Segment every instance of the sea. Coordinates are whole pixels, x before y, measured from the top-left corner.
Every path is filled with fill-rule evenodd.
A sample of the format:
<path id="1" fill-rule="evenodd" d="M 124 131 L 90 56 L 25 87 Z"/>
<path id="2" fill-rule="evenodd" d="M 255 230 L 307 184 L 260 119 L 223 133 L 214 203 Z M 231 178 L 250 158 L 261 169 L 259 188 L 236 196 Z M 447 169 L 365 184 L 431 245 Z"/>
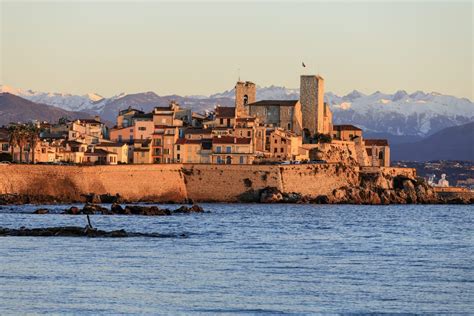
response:
<path id="1" fill-rule="evenodd" d="M 174 215 L 165 217 L 93 215 L 91 220 L 94 227 L 104 230 L 124 229 L 131 232 L 150 232 L 167 234 L 167 238 L 0 237 L 0 315 L 43 314 L 82 314 L 225 315 L 281 315 L 393 313 L 440 313 L 445 314 L 474 313 L 474 207 L 461 205 L 401 205 L 379 206 L 349 205 L 238 204 L 201 204 L 207 213 Z M 86 216 L 60 214 L 68 205 L 40 206 L 21 205 L 0 207 L 0 226 L 10 228 L 64 226 L 86 226 Z M 33 211 L 40 207 L 50 209 L 50 214 L 34 216 Z M 176 208 L 180 205 L 158 205 L 162 207 Z"/>

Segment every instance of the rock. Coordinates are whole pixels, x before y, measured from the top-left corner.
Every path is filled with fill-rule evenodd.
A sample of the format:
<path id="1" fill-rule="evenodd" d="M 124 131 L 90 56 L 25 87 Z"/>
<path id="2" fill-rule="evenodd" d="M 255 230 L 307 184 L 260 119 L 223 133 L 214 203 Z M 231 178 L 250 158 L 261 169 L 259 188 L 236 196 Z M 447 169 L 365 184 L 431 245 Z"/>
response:
<path id="1" fill-rule="evenodd" d="M 161 209 L 156 206 L 146 207 L 148 206 L 127 205 L 124 210 L 124 213 L 130 215 L 135 215 L 156 216 L 162 216 L 171 215 L 171 211 L 167 209 Z"/>
<path id="2" fill-rule="evenodd" d="M 283 202 L 288 203 L 301 203 L 305 200 L 302 194 L 298 193 L 292 192 L 293 193 L 283 194 Z"/>
<path id="3" fill-rule="evenodd" d="M 48 209 L 40 208 L 42 209 L 38 209 L 33 212 L 33 214 L 49 214 L 49 210 Z"/>
<path id="4" fill-rule="evenodd" d="M 190 207 L 185 206 L 181 206 L 181 207 L 173 211 L 173 213 L 200 213 L 204 212 L 203 208 L 200 206 L 196 204 L 195 204 Z"/>
<path id="5" fill-rule="evenodd" d="M 403 188 L 406 192 L 407 191 L 415 190 L 414 184 L 412 180 L 408 179 L 404 181 L 403 182 Z"/>
<path id="6" fill-rule="evenodd" d="M 86 215 L 101 214 L 106 215 L 110 214 L 109 210 L 106 208 L 96 204 L 92 204 L 86 203 L 81 212 L 82 214 Z"/>
<path id="7" fill-rule="evenodd" d="M 111 211 L 113 214 L 117 214 L 122 215 L 120 214 L 125 214 L 125 211 L 120 204 L 114 203 L 113 203 L 111 207 Z"/>
<path id="8" fill-rule="evenodd" d="M 185 234 L 166 234 L 150 233 L 128 232 L 124 230 L 106 231 L 81 227 L 69 226 L 59 227 L 37 228 L 30 229 L 23 227 L 19 229 L 12 229 L 0 227 L 0 236 L 22 236 L 45 237 L 103 237 L 114 238 L 137 237 L 166 238 L 182 238 L 188 236 Z"/>
<path id="9" fill-rule="evenodd" d="M 277 188 L 273 187 L 267 187 L 269 188 L 262 189 L 260 192 L 260 203 L 277 203 L 282 202 L 283 198 L 282 194 Z"/>
<path id="10" fill-rule="evenodd" d="M 74 206 L 73 206 L 68 209 L 66 209 L 63 213 L 63 214 L 76 215 L 77 215 L 81 213 L 80 209 Z"/>
<path id="11" fill-rule="evenodd" d="M 317 196 L 314 200 L 314 203 L 317 204 L 329 204 L 330 202 L 329 197 L 326 195 L 321 195 Z"/>

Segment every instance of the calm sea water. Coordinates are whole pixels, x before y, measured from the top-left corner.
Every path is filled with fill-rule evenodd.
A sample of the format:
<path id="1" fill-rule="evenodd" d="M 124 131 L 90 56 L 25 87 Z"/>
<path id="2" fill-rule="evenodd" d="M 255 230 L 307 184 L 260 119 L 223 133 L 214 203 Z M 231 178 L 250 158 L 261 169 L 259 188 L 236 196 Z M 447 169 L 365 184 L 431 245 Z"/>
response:
<path id="1" fill-rule="evenodd" d="M 212 213 L 159 217 L 119 216 L 91 216 L 93 223 L 99 229 L 125 229 L 129 231 L 171 233 L 188 233 L 188 238 L 139 238 L 115 239 L 0 237 L 0 314 L 51 313 L 106 314 L 259 314 L 294 314 L 364 312 L 423 312 L 470 313 L 474 311 L 474 282 L 473 207 L 466 206 L 349 206 L 226 204 L 202 204 Z M 22 226 L 39 227 L 62 225 L 85 225 L 85 217 L 55 214 L 31 215 L 36 206 L 4 207 L 0 210 L 0 226 L 15 228 Z M 65 207 L 49 206 L 57 211 Z"/>

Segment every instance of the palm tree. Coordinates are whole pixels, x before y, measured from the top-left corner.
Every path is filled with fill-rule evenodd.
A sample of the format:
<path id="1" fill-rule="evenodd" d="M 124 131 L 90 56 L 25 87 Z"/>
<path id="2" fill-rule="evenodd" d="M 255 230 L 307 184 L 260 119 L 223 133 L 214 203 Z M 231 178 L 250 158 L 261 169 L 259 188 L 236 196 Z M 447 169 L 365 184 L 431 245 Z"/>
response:
<path id="1" fill-rule="evenodd" d="M 35 150 L 39 140 L 39 128 L 34 125 L 31 125 L 27 127 L 27 134 L 28 142 L 30 146 L 30 150 L 32 155 L 32 162 L 35 163 Z"/>
<path id="2" fill-rule="evenodd" d="M 13 162 L 14 160 L 14 149 L 18 144 L 18 129 L 17 125 L 11 125 L 8 127 L 9 135 L 9 144 L 11 152 L 11 158 Z"/>
<path id="3" fill-rule="evenodd" d="M 26 126 L 22 125 L 20 126 L 18 126 L 17 131 L 18 134 L 17 139 L 18 145 L 20 149 L 20 163 L 24 162 L 23 161 L 23 152 L 26 145 L 28 145 L 28 132 Z"/>

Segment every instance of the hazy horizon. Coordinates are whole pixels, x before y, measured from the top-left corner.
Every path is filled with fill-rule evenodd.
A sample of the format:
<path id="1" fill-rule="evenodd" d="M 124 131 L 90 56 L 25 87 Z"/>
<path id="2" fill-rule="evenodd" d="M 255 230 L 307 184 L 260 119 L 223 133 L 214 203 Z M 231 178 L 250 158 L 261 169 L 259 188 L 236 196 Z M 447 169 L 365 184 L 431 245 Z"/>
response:
<path id="1" fill-rule="evenodd" d="M 81 94 L 94 92 L 106 97 L 118 94 L 151 91 L 161 95 L 208 95 L 231 89 L 238 78 L 252 81 L 262 87 L 272 85 L 298 89 L 300 73 L 320 73 L 326 80 L 326 90 L 342 96 L 355 89 L 369 95 L 377 90 L 389 93 L 404 90 L 410 93 L 420 90 L 474 99 L 473 84 L 473 71 L 472 2 L 445 3 L 435 2 L 389 3 L 385 2 L 357 3 L 296 2 L 222 3 L 199 2 L 187 3 L 142 2 L 138 3 L 116 2 L 21 2 L 3 1 L 0 5 L 2 19 L 0 49 L 1 55 L 0 84 L 39 91 Z"/>

